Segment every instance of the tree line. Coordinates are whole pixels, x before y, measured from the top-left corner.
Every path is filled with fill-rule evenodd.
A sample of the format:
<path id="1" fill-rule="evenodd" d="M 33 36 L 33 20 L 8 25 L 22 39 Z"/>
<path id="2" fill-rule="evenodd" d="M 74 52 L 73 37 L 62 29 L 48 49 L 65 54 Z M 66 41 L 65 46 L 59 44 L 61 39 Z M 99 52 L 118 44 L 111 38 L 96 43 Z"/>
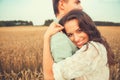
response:
<path id="1" fill-rule="evenodd" d="M 0 27 L 5 26 L 33 26 L 33 22 L 31 21 L 26 21 L 20 20 L 16 21 L 18 20 L 14 20 L 12 21 L 0 21 Z M 109 22 L 101 21 L 94 21 L 97 26 L 120 26 L 120 23 Z M 51 23 L 55 20 L 52 19 L 48 19 L 47 21 L 46 19 L 43 25 L 44 26 L 49 26 L 50 24 Z"/>
<path id="2" fill-rule="evenodd" d="M 103 21 L 94 21 L 97 26 L 120 26 L 120 23 L 109 22 Z M 52 19 L 48 19 L 50 20 L 45 20 L 44 25 L 45 26 L 49 26 L 51 22 L 55 21 Z"/>
<path id="3" fill-rule="evenodd" d="M 101 21 L 94 21 L 97 26 L 120 26 L 120 23 L 109 22 Z"/>
<path id="4" fill-rule="evenodd" d="M 18 20 L 14 20 L 12 21 L 0 21 L 0 27 L 4 26 L 8 27 L 6 26 L 27 26 L 31 25 L 32 27 L 33 23 L 32 21 L 26 21 L 20 20 L 16 21 Z"/>

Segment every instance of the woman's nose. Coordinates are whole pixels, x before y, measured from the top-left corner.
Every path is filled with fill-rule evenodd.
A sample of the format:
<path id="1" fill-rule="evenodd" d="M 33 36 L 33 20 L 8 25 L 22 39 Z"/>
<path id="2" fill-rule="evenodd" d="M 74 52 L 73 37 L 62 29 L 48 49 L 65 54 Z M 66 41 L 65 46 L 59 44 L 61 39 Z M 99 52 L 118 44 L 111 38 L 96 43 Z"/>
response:
<path id="1" fill-rule="evenodd" d="M 74 41 L 77 42 L 79 41 L 79 36 L 75 34 L 74 37 Z"/>

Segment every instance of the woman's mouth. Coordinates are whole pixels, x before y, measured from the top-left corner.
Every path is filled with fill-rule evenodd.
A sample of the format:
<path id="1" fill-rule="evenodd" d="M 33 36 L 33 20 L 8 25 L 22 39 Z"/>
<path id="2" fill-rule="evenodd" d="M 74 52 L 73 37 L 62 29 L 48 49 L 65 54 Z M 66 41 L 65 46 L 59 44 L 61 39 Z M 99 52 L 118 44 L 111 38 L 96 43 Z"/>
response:
<path id="1" fill-rule="evenodd" d="M 84 41 L 81 41 L 76 43 L 77 47 L 81 47 L 84 43 Z"/>

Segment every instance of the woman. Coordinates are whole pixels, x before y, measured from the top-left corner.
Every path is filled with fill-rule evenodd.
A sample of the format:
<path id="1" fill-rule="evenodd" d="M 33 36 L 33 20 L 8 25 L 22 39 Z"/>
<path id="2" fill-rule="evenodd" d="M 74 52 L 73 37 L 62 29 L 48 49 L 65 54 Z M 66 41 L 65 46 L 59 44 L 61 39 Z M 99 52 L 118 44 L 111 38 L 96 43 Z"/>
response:
<path id="1" fill-rule="evenodd" d="M 50 26 L 47 30 L 44 36 L 44 47 L 43 51 L 44 56 L 49 56 L 45 59 L 48 61 L 43 62 L 43 69 L 45 73 L 44 75 L 50 74 L 48 79 L 53 79 L 53 75 L 54 73 L 54 76 L 55 80 L 69 80 L 79 78 L 79 80 L 109 80 L 109 68 L 113 63 L 114 65 L 114 56 L 108 44 L 104 38 L 102 37 L 100 33 L 97 29 L 94 23 L 88 15 L 84 12 L 80 10 L 76 9 L 71 11 L 60 20 L 59 24 L 54 23 L 50 25 Z M 61 61 L 57 63 L 54 63 L 54 62 L 51 55 L 50 46 L 50 40 L 52 35 L 60 31 L 62 30 L 69 38 L 79 49 L 80 50 L 77 50 L 75 54 L 70 57 L 66 58 L 66 59 Z M 45 68 L 45 65 L 49 65 L 49 69 L 47 66 Z M 52 68 L 53 70 L 53 74 L 52 72 Z M 62 27 L 63 26 L 65 27 Z M 53 68 L 52 67 L 53 65 Z M 48 69 L 45 69 L 46 68 Z"/>

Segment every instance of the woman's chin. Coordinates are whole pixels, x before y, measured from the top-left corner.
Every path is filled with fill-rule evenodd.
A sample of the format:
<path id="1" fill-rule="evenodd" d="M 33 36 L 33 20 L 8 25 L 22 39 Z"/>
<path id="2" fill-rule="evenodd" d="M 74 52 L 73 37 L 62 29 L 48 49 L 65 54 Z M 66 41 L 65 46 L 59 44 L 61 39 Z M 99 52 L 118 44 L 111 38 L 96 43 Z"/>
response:
<path id="1" fill-rule="evenodd" d="M 79 48 L 80 48 L 84 45 L 78 45 L 80 46 L 76 46 Z"/>

